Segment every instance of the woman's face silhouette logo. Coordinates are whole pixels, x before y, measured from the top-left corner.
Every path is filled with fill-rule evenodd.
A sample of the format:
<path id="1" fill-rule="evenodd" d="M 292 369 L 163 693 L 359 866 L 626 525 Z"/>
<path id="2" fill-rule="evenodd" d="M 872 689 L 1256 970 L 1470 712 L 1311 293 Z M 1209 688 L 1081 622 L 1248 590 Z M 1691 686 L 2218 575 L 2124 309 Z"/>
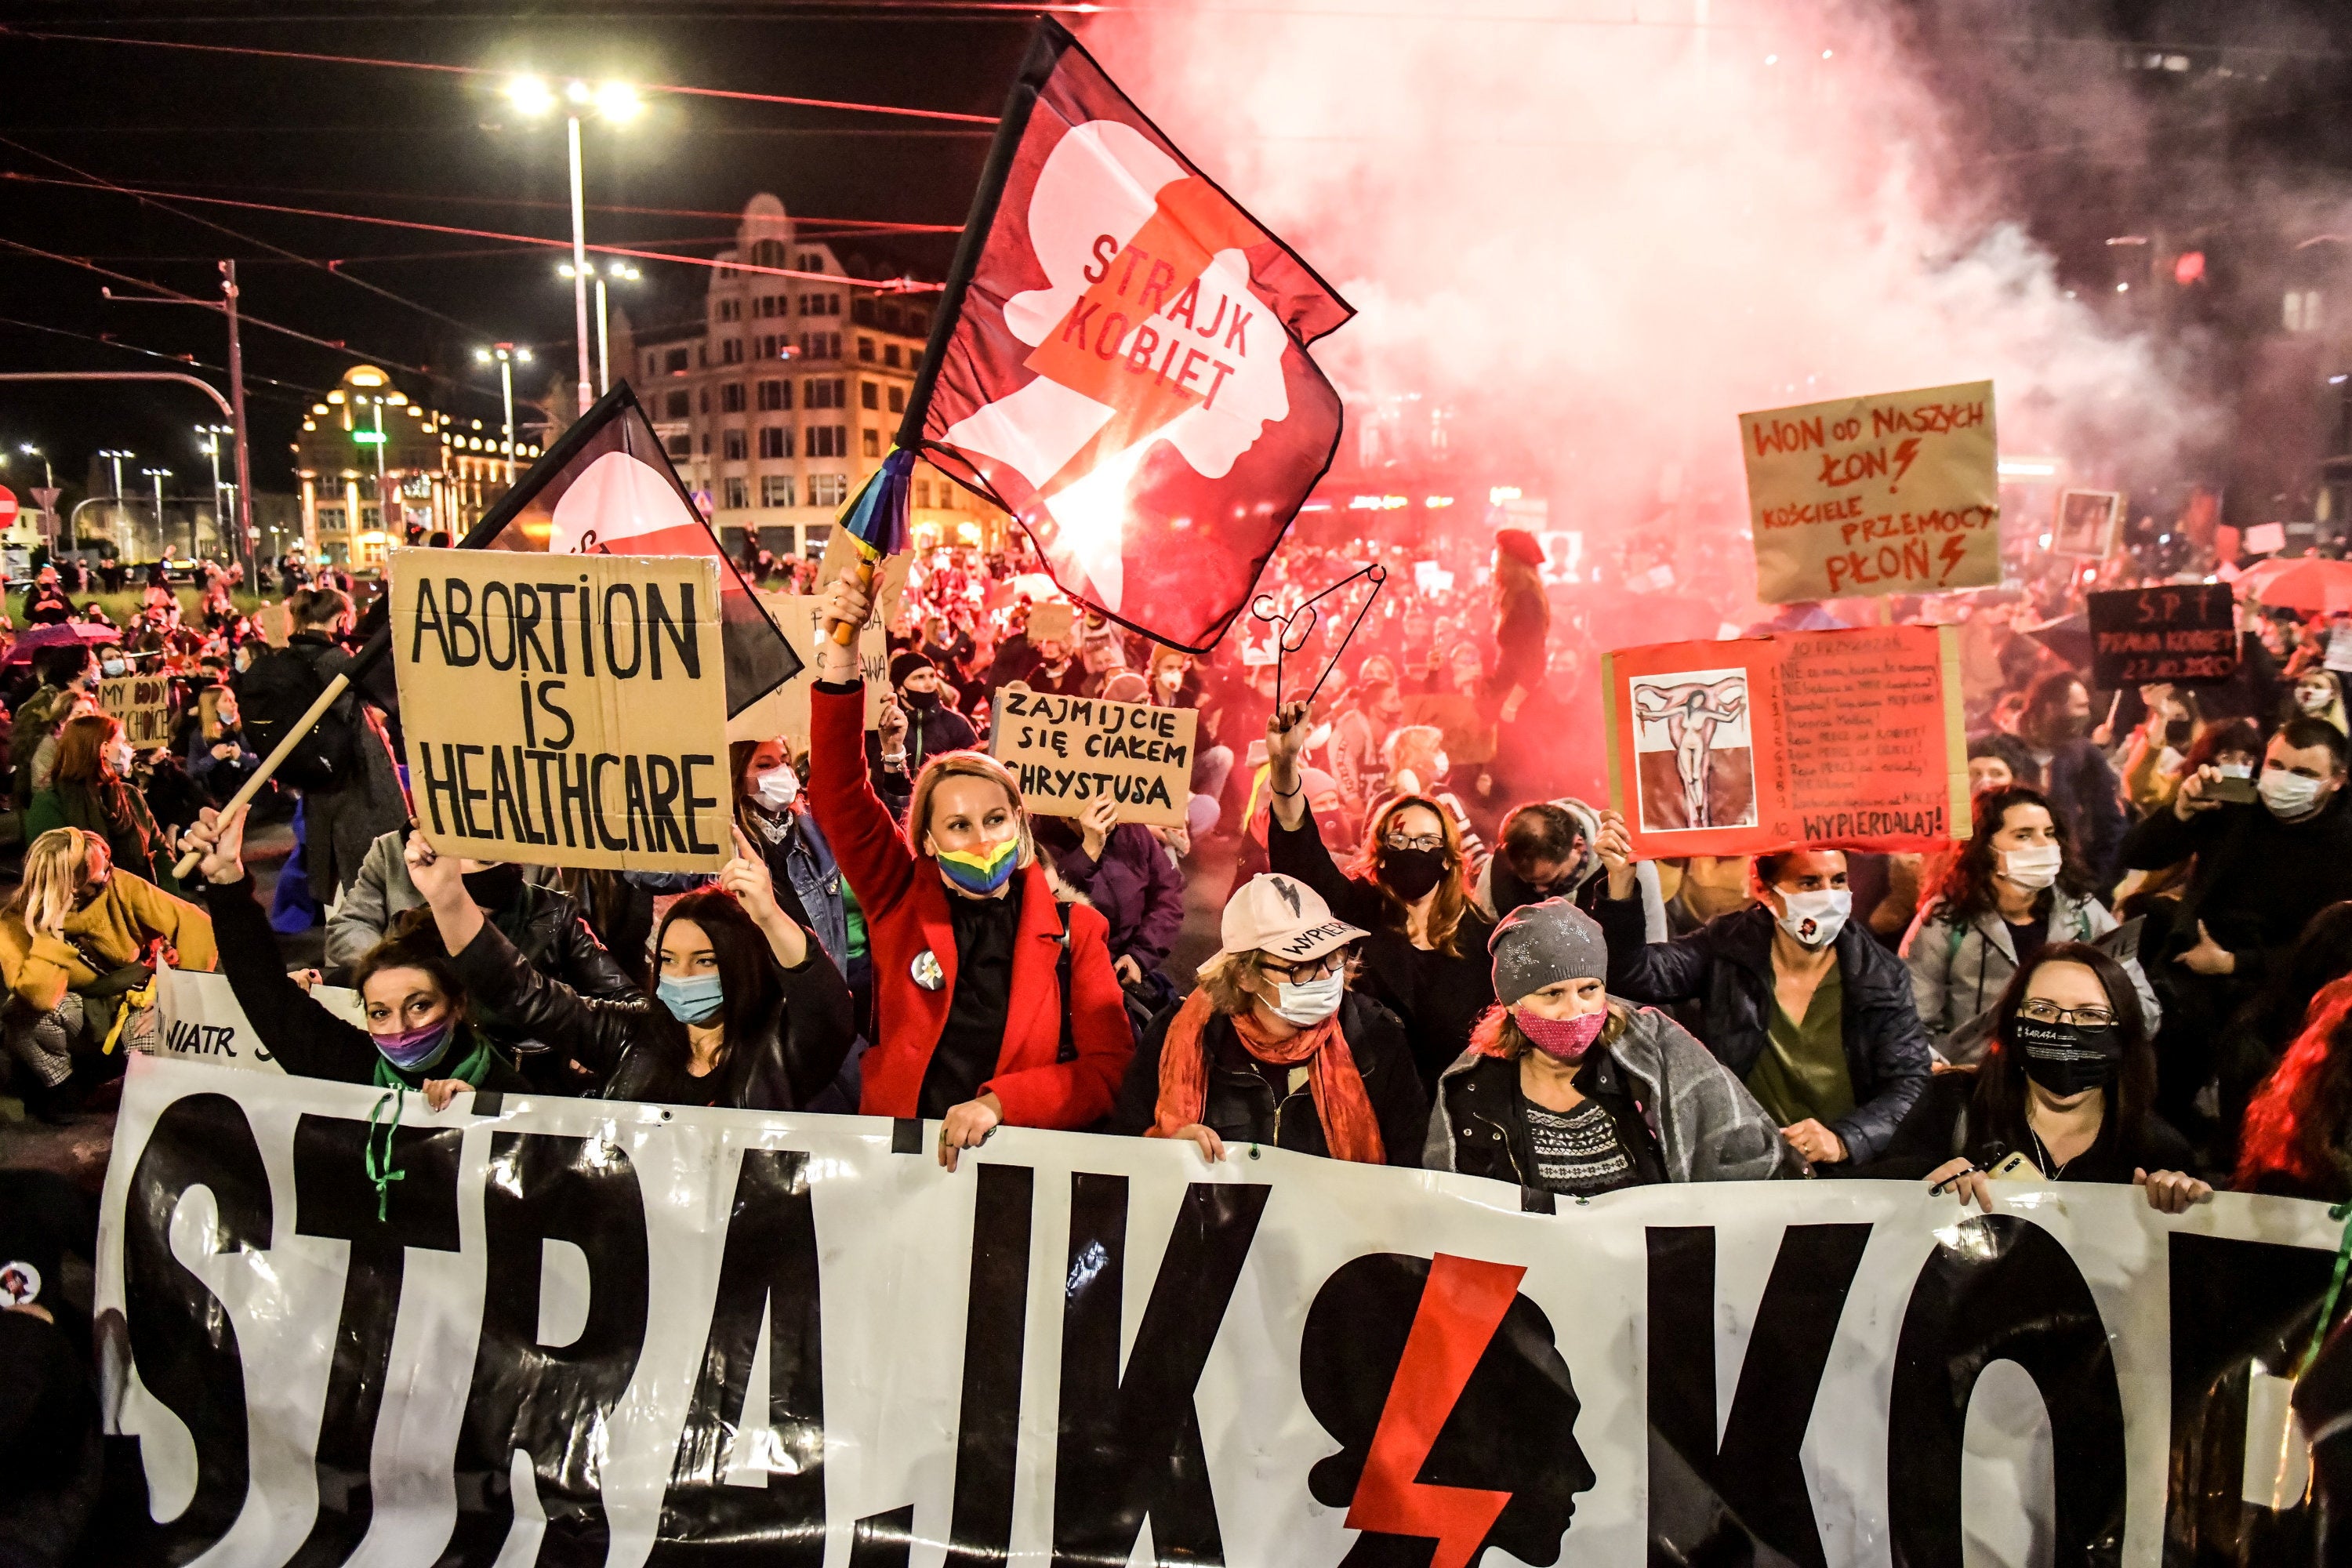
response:
<path id="1" fill-rule="evenodd" d="M 1490 1544 L 1539 1568 L 1556 1563 L 1580 1494 L 1597 1479 L 1572 1432 L 1580 1406 L 1547 1318 L 1517 1287 L 1523 1268 L 1440 1254 L 1433 1260 L 1401 1254 L 1376 1254 L 1354 1259 L 1327 1279 L 1309 1312 L 1301 1347 L 1300 1379 L 1310 1411 L 1342 1447 L 1312 1468 L 1308 1489 L 1325 1506 L 1349 1508 L 1347 1524 L 1360 1532 L 1342 1568 L 1468 1568 Z"/>

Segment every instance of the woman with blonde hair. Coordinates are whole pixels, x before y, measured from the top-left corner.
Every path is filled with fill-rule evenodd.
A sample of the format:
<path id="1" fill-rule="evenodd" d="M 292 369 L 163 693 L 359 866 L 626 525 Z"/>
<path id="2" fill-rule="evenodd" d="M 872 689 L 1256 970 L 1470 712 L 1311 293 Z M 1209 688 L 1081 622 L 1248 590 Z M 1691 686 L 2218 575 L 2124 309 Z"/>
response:
<path id="1" fill-rule="evenodd" d="M 1017 779 L 1003 764 L 976 751 L 947 752 L 930 759 L 913 781 L 903 830 L 874 791 L 864 759 L 864 695 L 856 648 L 833 640 L 835 627 L 863 626 L 869 611 L 867 593 L 845 574 L 823 595 L 811 710 L 809 804 L 862 908 L 875 984 L 874 1043 L 861 1061 L 863 1113 L 940 1121 L 937 1158 L 949 1170 L 1002 1124 L 1073 1130 L 1090 1127 L 1108 1113 L 1134 1044 L 1102 917 L 1081 903 L 1065 907 L 1034 848 Z"/>
<path id="2" fill-rule="evenodd" d="M 134 754 L 119 719 L 101 713 L 88 713 L 70 720 L 60 731 L 55 772 L 48 784 L 34 795 L 26 818 L 26 832 L 35 837 L 66 826 L 90 830 L 105 839 L 114 862 L 170 894 L 182 891 L 173 871 L 170 835 L 157 823 L 141 792 L 127 783 Z"/>
<path id="3" fill-rule="evenodd" d="M 31 1081 L 26 1103 L 44 1117 L 69 1112 L 91 1088 L 120 1072 L 125 1054 L 103 1050 L 130 994 L 145 986 L 159 958 L 183 969 L 212 970 L 216 961 L 212 922 L 203 910 L 115 865 L 105 840 L 93 831 L 69 826 L 45 832 L 26 849 L 20 886 L 0 912 L 0 970 L 11 999 L 0 1018 L 0 1037 Z"/>
<path id="4" fill-rule="evenodd" d="M 1366 932 L 1335 916 L 1312 888 L 1272 872 L 1255 877 L 1236 890 L 1221 917 L 1221 951 L 1199 970 L 1197 988 L 1181 1005 L 1163 1011 L 1150 1026 L 1129 1070 L 1110 1131 L 1192 1141 L 1207 1162 L 1220 1160 L 1229 1143 L 1264 1144 L 1353 1163 L 1418 1165 L 1428 1104 L 1395 1016 L 1349 984 L 1349 950 Z"/>
<path id="5" fill-rule="evenodd" d="M 1494 1000 L 1485 951 L 1493 925 L 1475 907 L 1470 889 L 1475 872 L 1457 822 L 1440 801 L 1420 794 L 1397 795 L 1376 810 L 1353 864 L 1344 873 L 1335 862 L 1310 814 L 1298 763 L 1310 723 L 1303 704 L 1286 704 L 1268 724 L 1269 791 L 1273 811 L 1267 850 L 1272 868 L 1311 888 L 1342 921 L 1366 928 L 1364 986 L 1402 1019 L 1411 1053 L 1426 1091 L 1467 1046 L 1472 1027 Z"/>

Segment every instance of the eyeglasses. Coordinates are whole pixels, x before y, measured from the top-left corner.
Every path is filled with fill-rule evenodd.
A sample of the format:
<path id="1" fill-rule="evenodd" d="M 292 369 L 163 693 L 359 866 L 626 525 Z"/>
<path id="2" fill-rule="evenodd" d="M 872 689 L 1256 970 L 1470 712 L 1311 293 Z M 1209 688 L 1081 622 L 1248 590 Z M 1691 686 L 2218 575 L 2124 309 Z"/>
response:
<path id="1" fill-rule="evenodd" d="M 1267 960 L 1261 960 L 1260 970 L 1279 981 L 1294 984 L 1321 980 L 1343 971 L 1347 958 L 1347 948 L 1341 948 L 1318 958 L 1303 961 L 1297 964 L 1288 965 Z"/>
<path id="2" fill-rule="evenodd" d="M 2116 1023 L 2116 1015 L 2108 1008 L 2098 1006 L 2065 1008 L 2044 999 L 2033 998 L 2021 1003 L 2019 1016 L 2033 1022 L 2050 1024 L 2064 1022 L 2093 1029 L 2111 1027 Z"/>
<path id="3" fill-rule="evenodd" d="M 1412 836 L 1391 833 L 1384 837 L 1383 843 L 1387 848 L 1401 850 L 1432 850 L 1443 847 L 1444 840 L 1441 834 L 1427 834 Z"/>

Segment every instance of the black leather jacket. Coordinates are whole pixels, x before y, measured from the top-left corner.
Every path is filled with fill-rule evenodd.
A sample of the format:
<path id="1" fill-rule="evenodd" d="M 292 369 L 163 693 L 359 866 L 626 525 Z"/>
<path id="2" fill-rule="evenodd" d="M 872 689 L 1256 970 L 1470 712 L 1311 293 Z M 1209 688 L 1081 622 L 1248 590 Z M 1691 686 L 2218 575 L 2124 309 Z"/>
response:
<path id="1" fill-rule="evenodd" d="M 506 1026 L 546 1043 L 603 1079 L 602 1098 L 782 1111 L 799 1109 L 835 1079 L 856 1035 L 854 1010 L 846 984 L 812 935 L 807 956 L 798 968 L 773 970 L 783 995 L 782 1005 L 751 1041 L 731 1041 L 720 1081 L 695 1079 L 686 1071 L 688 1049 L 684 1030 L 658 1002 L 642 993 L 626 999 L 586 998 L 538 971 L 488 922 L 454 960 L 461 981 L 479 1006 L 495 1011 Z"/>
<path id="2" fill-rule="evenodd" d="M 1308 1087 L 1303 1084 L 1278 1101 L 1264 1075 L 1244 1064 L 1231 1022 L 1222 1015 L 1212 1017 L 1202 1030 L 1202 1044 L 1210 1056 L 1201 1121 L 1231 1145 L 1260 1143 L 1328 1158 L 1330 1152 Z M 1386 1163 L 1393 1166 L 1420 1166 L 1430 1110 L 1398 1018 L 1367 994 L 1349 991 L 1342 999 L 1340 1027 L 1381 1131 Z M 1108 1131 L 1118 1135 L 1139 1135 L 1154 1124 L 1159 1090 L 1160 1056 L 1180 1003 L 1157 1016 L 1135 1051 Z"/>

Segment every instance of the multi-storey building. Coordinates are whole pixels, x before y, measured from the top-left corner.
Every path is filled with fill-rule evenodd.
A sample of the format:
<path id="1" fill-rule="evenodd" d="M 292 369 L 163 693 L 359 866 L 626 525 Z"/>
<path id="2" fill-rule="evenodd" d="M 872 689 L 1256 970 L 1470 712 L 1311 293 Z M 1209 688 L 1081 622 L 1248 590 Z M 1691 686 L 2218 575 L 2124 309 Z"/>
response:
<path id="1" fill-rule="evenodd" d="M 479 419 L 463 421 L 414 404 L 377 366 L 354 364 L 305 418 L 293 452 L 301 491 L 301 540 L 308 558 L 362 569 L 381 566 L 388 547 L 443 531 L 457 539 L 507 489 L 508 459 L 500 429 Z M 518 439 L 512 455 L 519 470 L 541 455 L 539 444 Z"/>
<path id="2" fill-rule="evenodd" d="M 621 334 L 636 389 L 683 479 L 704 501 L 730 552 L 740 552 L 749 536 L 780 556 L 823 549 L 840 507 L 890 451 L 930 328 L 937 294 L 856 285 L 832 245 L 798 237 L 780 200 L 763 193 L 746 205 L 736 247 L 719 253 L 719 261 L 823 275 L 828 281 L 783 277 L 723 265 L 713 271 L 699 321 Z M 917 542 L 998 546 L 1007 522 L 1003 515 L 924 464 L 914 479 L 912 521 Z"/>

